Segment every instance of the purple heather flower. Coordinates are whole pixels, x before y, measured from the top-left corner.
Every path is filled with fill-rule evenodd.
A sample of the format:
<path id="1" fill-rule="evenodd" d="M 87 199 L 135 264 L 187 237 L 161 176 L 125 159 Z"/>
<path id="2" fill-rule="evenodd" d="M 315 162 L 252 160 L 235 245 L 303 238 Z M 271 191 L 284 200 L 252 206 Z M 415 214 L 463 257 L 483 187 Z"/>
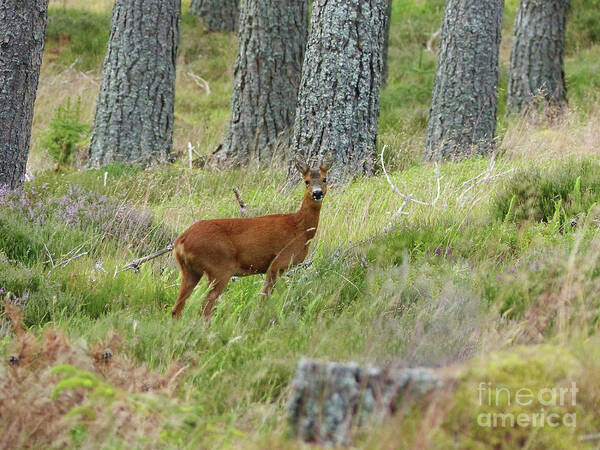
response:
<path id="1" fill-rule="evenodd" d="M 440 252 L 440 247 L 437 247 L 435 251 L 435 256 L 439 256 Z"/>
<path id="2" fill-rule="evenodd" d="M 5 202 L 4 200 L 7 196 L 9 192 L 8 185 L 6 184 L 0 184 L 0 204 L 4 204 Z"/>
<path id="3" fill-rule="evenodd" d="M 430 250 L 428 249 L 426 249 L 426 255 L 429 256 Z"/>
<path id="4" fill-rule="evenodd" d="M 0 295 L 3 295 L 5 291 L 3 287 L 0 287 Z"/>
<path id="5" fill-rule="evenodd" d="M 502 264 L 504 262 L 503 257 L 500 257 L 498 261 L 498 264 Z"/>

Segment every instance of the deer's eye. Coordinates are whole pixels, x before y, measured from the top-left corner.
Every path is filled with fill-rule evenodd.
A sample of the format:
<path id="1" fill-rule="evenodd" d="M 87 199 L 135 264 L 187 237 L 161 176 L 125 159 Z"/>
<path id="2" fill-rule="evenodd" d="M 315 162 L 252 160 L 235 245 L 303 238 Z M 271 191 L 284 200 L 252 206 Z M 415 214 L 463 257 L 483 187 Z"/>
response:
<path id="1" fill-rule="evenodd" d="M 322 182 L 325 183 L 327 183 L 327 178 L 323 178 Z"/>
<path id="2" fill-rule="evenodd" d="M 311 181 L 305 180 L 306 187 L 307 186 L 309 186 L 310 182 Z"/>

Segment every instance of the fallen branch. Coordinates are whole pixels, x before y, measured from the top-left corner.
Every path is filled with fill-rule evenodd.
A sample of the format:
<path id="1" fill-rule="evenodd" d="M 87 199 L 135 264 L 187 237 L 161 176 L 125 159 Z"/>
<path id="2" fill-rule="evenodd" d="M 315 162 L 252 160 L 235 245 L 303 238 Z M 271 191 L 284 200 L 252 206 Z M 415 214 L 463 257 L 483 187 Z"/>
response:
<path id="1" fill-rule="evenodd" d="M 86 251 L 81 253 L 80 253 L 73 256 L 72 257 L 62 261 L 55 265 L 57 266 L 53 267 L 56 268 L 64 267 L 67 265 L 71 262 L 79 258 L 88 254 L 90 252 Z"/>
<path id="2" fill-rule="evenodd" d="M 380 157 L 382 168 L 388 183 L 393 192 L 403 198 L 403 202 L 400 207 L 392 216 L 388 224 L 382 230 L 384 233 L 390 230 L 399 216 L 403 214 L 409 214 L 403 210 L 410 203 L 415 203 L 424 206 L 429 206 L 434 207 L 440 198 L 441 190 L 441 178 L 439 174 L 439 170 L 437 164 L 435 166 L 434 173 L 436 177 L 437 189 L 437 194 L 433 201 L 429 202 L 425 202 L 414 198 L 413 194 L 406 194 L 400 191 L 392 182 L 386 170 L 383 156 L 387 146 L 385 144 L 382 149 Z"/>
<path id="3" fill-rule="evenodd" d="M 52 269 L 54 269 L 55 265 L 51 254 L 46 244 L 44 242 L 44 247 L 49 258 L 49 262 L 51 263 Z"/>
<path id="4" fill-rule="evenodd" d="M 438 29 L 437 31 L 433 33 L 429 39 L 426 44 L 426 51 L 429 52 L 433 52 L 432 46 L 435 39 L 441 35 L 441 29 Z"/>
<path id="5" fill-rule="evenodd" d="M 135 260 L 126 265 L 119 271 L 115 271 L 115 277 L 118 272 L 122 272 L 128 270 L 134 270 L 137 274 L 139 271 L 139 266 L 146 262 L 173 250 L 174 245 L 173 243 L 162 249 L 151 254 Z"/>
<path id="6" fill-rule="evenodd" d="M 211 91 L 209 85 L 207 81 L 201 77 L 197 75 L 192 72 L 188 72 L 187 74 L 197 85 L 205 90 L 206 94 L 206 95 L 210 95 Z"/>
<path id="7" fill-rule="evenodd" d="M 504 176 L 514 171 L 514 168 L 498 173 L 494 173 L 495 165 L 495 154 L 491 158 L 489 166 L 482 172 L 476 176 L 462 183 L 458 189 L 460 192 L 457 197 L 457 201 L 461 207 L 465 206 L 468 203 L 472 203 L 476 201 L 478 194 L 468 195 L 476 187 L 481 184 L 489 182 L 493 180 Z"/>
<path id="8" fill-rule="evenodd" d="M 74 260 L 79 258 L 88 254 L 90 252 L 86 252 L 78 253 L 84 247 L 85 243 L 79 246 L 74 248 L 64 255 L 64 259 L 55 264 L 49 251 L 45 244 L 44 245 L 49 256 L 50 260 L 44 263 L 50 262 L 52 266 L 50 272 L 55 269 L 60 267 L 64 267 Z"/>
<path id="9" fill-rule="evenodd" d="M 96 271 L 97 270 L 98 270 L 104 273 L 108 273 L 102 266 L 101 262 L 99 261 L 97 262 L 96 262 L 94 267 Z"/>

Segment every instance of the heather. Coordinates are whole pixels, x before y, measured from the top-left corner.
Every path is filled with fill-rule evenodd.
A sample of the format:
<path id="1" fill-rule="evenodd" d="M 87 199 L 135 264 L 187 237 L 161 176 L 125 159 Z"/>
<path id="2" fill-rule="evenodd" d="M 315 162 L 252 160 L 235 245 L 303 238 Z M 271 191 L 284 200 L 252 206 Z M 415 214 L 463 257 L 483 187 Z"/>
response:
<path id="1" fill-rule="evenodd" d="M 571 110 L 557 121 L 542 115 L 525 118 L 504 116 L 509 39 L 502 43 L 498 151 L 494 156 L 436 165 L 420 162 L 436 58 L 424 45 L 440 24 L 444 2 L 394 1 L 391 35 L 390 76 L 382 95 L 379 146 L 390 182 L 379 163 L 376 176 L 332 184 L 325 198 L 318 233 L 309 253 L 310 264 L 282 276 L 270 298 L 261 298 L 262 276 L 241 278 L 229 284 L 208 325 L 201 317 L 206 280 L 194 292 L 177 322 L 169 313 L 179 288 L 180 275 L 173 257 L 167 253 L 141 266 L 138 272 L 122 269 L 128 262 L 164 247 L 198 218 L 240 217 L 232 188 L 237 185 L 252 215 L 290 212 L 299 206 L 303 186 L 286 184 L 287 166 L 216 171 L 203 167 L 203 158 L 195 156 L 189 168 L 188 141 L 202 156 L 211 153 L 226 131 L 236 38 L 228 33 L 208 34 L 189 13 L 183 15 L 176 112 L 174 164 L 144 170 L 118 165 L 86 170 L 81 153 L 86 135 L 64 131 L 65 108 L 80 105 L 71 131 L 92 123 L 111 2 L 51 1 L 47 46 L 35 116 L 28 182 L 21 193 L 0 186 L 0 298 L 7 301 L 0 308 L 0 447 L 149 448 L 299 448 L 287 421 L 288 386 L 299 358 L 306 357 L 393 367 L 428 366 L 454 378 L 454 383 L 426 406 L 404 405 L 395 416 L 356 431 L 355 446 L 369 448 L 562 448 L 595 447 L 597 440 L 580 440 L 600 431 L 597 412 L 600 398 L 598 339 L 599 334 L 600 170 L 598 155 L 600 115 L 596 77 L 599 46 L 592 4 L 571 17 L 566 65 Z M 485 409 L 478 402 L 478 388 L 483 381 L 515 391 L 525 387 L 537 394 L 545 388 L 578 384 L 578 405 L 553 406 L 552 412 L 577 415 L 577 427 L 479 427 L 476 419 L 481 412 L 538 413 L 540 408 L 501 404 Z M 67 136 L 66 153 L 54 153 L 43 136 Z M 509 36 L 517 2 L 507 0 L 503 34 Z M 201 75 L 211 85 L 209 95 L 188 74 Z M 394 192 L 389 183 L 418 203 Z"/>

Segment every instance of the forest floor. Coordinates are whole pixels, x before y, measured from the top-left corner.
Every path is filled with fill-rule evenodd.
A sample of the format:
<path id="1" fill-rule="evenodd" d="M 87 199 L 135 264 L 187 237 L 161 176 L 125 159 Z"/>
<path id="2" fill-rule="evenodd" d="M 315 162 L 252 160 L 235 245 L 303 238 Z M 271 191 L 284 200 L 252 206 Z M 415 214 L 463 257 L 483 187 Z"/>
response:
<path id="1" fill-rule="evenodd" d="M 573 1 L 566 61 L 570 108 L 561 118 L 541 114 L 527 119 L 505 117 L 506 76 L 516 0 L 507 0 L 502 49 L 497 156 L 433 166 L 420 160 L 437 56 L 426 44 L 441 22 L 444 1 L 394 0 L 388 84 L 382 92 L 379 143 L 390 179 L 379 168 L 376 177 L 358 177 L 346 186 L 332 185 L 324 202 L 311 265 L 279 280 L 270 298 L 260 298 L 261 275 L 229 283 L 208 326 L 201 317 L 202 300 L 208 288 L 203 280 L 188 302 L 179 321 L 171 320 L 170 309 L 178 292 L 179 272 L 171 255 L 164 255 L 134 271 L 114 272 L 133 259 L 164 247 L 196 219 L 240 216 L 231 188 L 237 185 L 253 215 L 294 211 L 301 201 L 301 186 L 285 191 L 285 167 L 277 166 L 221 172 L 188 167 L 188 143 L 205 156 L 219 143 L 227 125 L 235 46 L 234 35 L 206 32 L 184 5 L 176 95 L 175 164 L 143 171 L 115 164 L 99 170 L 78 170 L 92 120 L 110 22 L 110 1 L 51 0 L 46 47 L 35 113 L 28 181 L 23 195 L 0 190 L 0 293 L 22 307 L 3 310 L 0 325 L 0 448 L 41 447 L 165 448 L 232 447 L 303 447 L 291 437 L 286 410 L 290 380 L 300 357 L 399 367 L 426 365 L 450 372 L 457 383 L 430 403 L 356 431 L 355 445 L 370 448 L 526 447 L 531 448 L 596 448 L 600 431 L 600 325 L 600 240 L 600 97 L 600 8 L 593 2 Z M 485 426 L 480 417 L 495 413 L 556 416 L 560 426 Z M 46 147 L 53 137 L 81 129 L 71 165 L 58 166 Z M 408 203 L 390 228 L 390 219 L 404 201 L 390 185 L 426 204 Z M 571 386 L 577 386 L 576 400 L 552 397 L 551 391 Z M 520 389 L 532 391 L 531 403 L 514 401 Z M 493 394 L 481 397 L 482 383 Z M 499 387 L 512 396 L 495 396 Z"/>

